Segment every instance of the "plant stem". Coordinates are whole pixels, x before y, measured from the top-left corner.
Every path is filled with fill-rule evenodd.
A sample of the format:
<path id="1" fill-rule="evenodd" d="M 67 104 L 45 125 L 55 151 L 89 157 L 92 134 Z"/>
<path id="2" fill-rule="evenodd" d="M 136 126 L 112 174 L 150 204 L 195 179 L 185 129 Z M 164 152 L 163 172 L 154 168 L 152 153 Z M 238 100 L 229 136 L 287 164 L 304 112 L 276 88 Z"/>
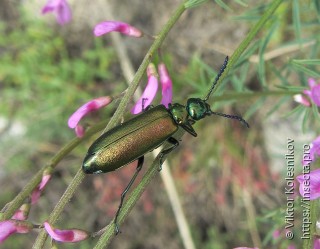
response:
<path id="1" fill-rule="evenodd" d="M 26 198 L 30 196 L 32 192 L 38 185 L 42 179 L 42 175 L 45 170 L 49 168 L 55 168 L 60 161 L 67 155 L 76 147 L 85 140 L 90 137 L 94 134 L 103 129 L 106 124 L 105 121 L 97 124 L 88 130 L 85 135 L 81 138 L 74 138 L 67 144 L 55 155 L 52 158 L 44 167 L 42 167 L 20 192 L 9 204 L 4 213 L 2 213 L 0 217 L 0 221 L 6 220 L 11 218 L 16 210 L 21 206 Z"/>
<path id="2" fill-rule="evenodd" d="M 57 220 L 64 209 L 64 208 L 70 200 L 73 195 L 84 178 L 85 176 L 81 168 L 80 168 L 75 176 L 62 196 L 47 220 L 50 224 L 54 224 Z M 34 245 L 33 244 L 33 249 L 43 248 L 43 247 L 48 235 L 44 229 L 42 229 L 38 236 Z"/>

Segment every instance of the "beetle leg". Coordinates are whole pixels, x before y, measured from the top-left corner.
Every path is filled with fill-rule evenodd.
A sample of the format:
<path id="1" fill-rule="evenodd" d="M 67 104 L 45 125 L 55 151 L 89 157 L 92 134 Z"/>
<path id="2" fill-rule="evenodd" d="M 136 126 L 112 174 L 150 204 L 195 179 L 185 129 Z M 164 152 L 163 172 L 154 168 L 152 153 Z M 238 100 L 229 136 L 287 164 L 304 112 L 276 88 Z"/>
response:
<path id="1" fill-rule="evenodd" d="M 144 160 L 144 156 L 140 156 L 142 157 L 138 158 L 138 163 L 135 174 L 134 174 L 129 183 L 123 192 L 122 191 L 120 203 L 114 220 L 115 226 L 115 231 L 116 235 L 120 232 L 118 222 L 117 222 L 120 211 L 122 207 L 125 196 L 129 190 L 135 180 L 143 165 Z"/>
<path id="2" fill-rule="evenodd" d="M 147 98 L 143 98 L 142 101 L 142 112 L 148 111 L 149 109 L 153 108 L 153 105 L 151 105 L 145 106 L 145 102 L 149 99 Z"/>
<path id="3" fill-rule="evenodd" d="M 176 148 L 179 144 L 179 143 L 175 138 L 171 137 L 169 137 L 167 141 L 168 142 L 172 144 L 173 146 L 160 152 L 160 163 L 158 171 L 162 171 L 163 157 L 168 154 Z"/>

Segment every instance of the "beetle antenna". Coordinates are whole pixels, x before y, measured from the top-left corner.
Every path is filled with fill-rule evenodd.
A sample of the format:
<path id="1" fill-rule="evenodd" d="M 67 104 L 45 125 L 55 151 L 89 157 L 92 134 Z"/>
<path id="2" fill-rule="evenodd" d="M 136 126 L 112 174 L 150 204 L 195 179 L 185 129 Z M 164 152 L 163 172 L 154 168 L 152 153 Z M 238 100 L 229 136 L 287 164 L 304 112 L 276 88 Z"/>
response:
<path id="1" fill-rule="evenodd" d="M 220 69 L 220 70 L 215 79 L 212 85 L 212 86 L 209 91 L 207 95 L 204 99 L 205 103 L 208 100 L 211 94 L 219 79 L 223 73 L 227 66 L 229 57 L 227 55 L 223 64 Z"/>
<path id="2" fill-rule="evenodd" d="M 211 111 L 207 114 L 212 115 L 210 114 L 221 116 L 226 118 L 238 120 L 239 121 L 243 124 L 248 128 L 249 128 L 249 125 L 242 117 L 234 115 L 230 115 L 222 113 L 214 112 L 210 110 Z"/>

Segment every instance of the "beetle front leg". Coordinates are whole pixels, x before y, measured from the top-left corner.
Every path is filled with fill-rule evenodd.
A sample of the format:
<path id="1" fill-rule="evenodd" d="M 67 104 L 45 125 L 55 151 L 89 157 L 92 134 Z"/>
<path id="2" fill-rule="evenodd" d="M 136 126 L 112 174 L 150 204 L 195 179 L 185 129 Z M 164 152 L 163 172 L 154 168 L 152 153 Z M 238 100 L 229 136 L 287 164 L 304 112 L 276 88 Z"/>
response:
<path id="1" fill-rule="evenodd" d="M 171 143 L 173 146 L 160 152 L 160 163 L 158 171 L 162 171 L 163 157 L 168 154 L 176 148 L 179 144 L 179 143 L 175 138 L 171 137 L 169 138 L 168 138 L 167 142 Z"/>
<path id="2" fill-rule="evenodd" d="M 116 235 L 120 232 L 118 222 L 117 222 L 120 211 L 122 207 L 125 196 L 129 190 L 135 180 L 143 165 L 144 161 L 144 156 L 142 156 L 138 159 L 138 163 L 135 174 L 134 174 L 129 183 L 123 192 L 122 191 L 120 203 L 114 220 L 115 226 L 115 231 Z"/>

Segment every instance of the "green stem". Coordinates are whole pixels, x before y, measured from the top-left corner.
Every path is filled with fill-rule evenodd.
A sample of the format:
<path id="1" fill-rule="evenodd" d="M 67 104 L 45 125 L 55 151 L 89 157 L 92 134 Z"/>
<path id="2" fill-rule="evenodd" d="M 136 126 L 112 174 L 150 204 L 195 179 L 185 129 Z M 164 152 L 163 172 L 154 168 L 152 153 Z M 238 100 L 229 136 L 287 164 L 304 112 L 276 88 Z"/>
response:
<path id="1" fill-rule="evenodd" d="M 54 224 L 57 220 L 64 209 L 65 206 L 67 205 L 71 198 L 74 194 L 76 192 L 77 188 L 85 177 L 85 175 L 82 170 L 81 168 L 80 168 L 70 184 L 69 183 L 68 187 L 50 215 L 47 221 L 51 224 Z M 43 248 L 43 247 L 48 235 L 44 229 L 42 229 L 37 238 L 36 241 L 33 246 L 33 249 Z"/>
<path id="2" fill-rule="evenodd" d="M 22 205 L 26 198 L 30 196 L 32 192 L 38 185 L 42 179 L 42 175 L 45 170 L 49 168 L 55 168 L 60 161 L 67 155 L 76 147 L 85 140 L 90 137 L 94 134 L 103 129 L 106 124 L 105 121 L 97 124 L 91 128 L 86 131 L 85 137 L 79 138 L 74 138 L 59 151 L 44 167 L 37 172 L 37 173 L 27 184 L 20 192 L 9 204 L 4 213 L 2 213 L 0 217 L 0 221 L 6 220 L 11 218 L 16 210 Z"/>
<path id="3" fill-rule="evenodd" d="M 215 96 L 214 98 L 214 102 L 228 101 L 233 100 L 247 100 L 250 98 L 256 98 L 270 96 L 289 96 L 301 93 L 301 91 L 299 90 L 289 90 L 291 91 L 283 90 L 279 90 L 277 91 L 269 91 L 255 92 L 251 92 L 231 93 L 227 93 L 220 96 Z"/>

